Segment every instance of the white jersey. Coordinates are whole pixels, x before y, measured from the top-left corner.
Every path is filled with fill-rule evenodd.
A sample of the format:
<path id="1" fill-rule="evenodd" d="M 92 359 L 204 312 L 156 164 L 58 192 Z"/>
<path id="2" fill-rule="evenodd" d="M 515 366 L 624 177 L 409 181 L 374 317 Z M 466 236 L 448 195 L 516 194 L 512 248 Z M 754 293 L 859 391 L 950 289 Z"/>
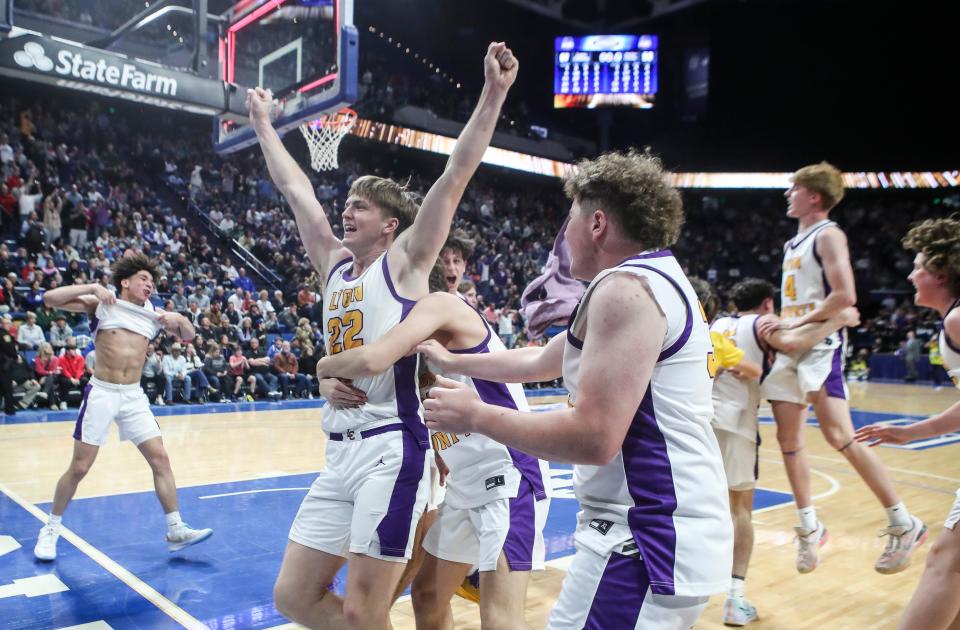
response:
<path id="1" fill-rule="evenodd" d="M 104 330 L 117 329 L 122 329 L 139 334 L 150 340 L 154 339 L 162 330 L 155 307 L 148 301 L 142 306 L 135 303 L 117 298 L 114 304 L 99 303 L 90 325 L 90 335 L 96 340 L 97 333 Z"/>
<path id="2" fill-rule="evenodd" d="M 446 480 L 445 502 L 453 508 L 462 509 L 479 507 L 497 499 L 517 497 L 521 478 L 530 482 L 535 501 L 551 496 L 550 474 L 547 462 L 502 444 L 478 433 L 456 434 L 434 432 L 431 437 L 434 450 L 441 456 L 450 471 Z M 528 413 L 529 407 L 521 384 L 505 384 L 453 374 L 443 373 L 445 377 L 464 383 L 476 392 L 483 402 Z M 484 323 L 487 335 L 483 342 L 472 348 L 450 351 L 459 354 L 469 354 L 506 351 L 504 345 L 478 312 L 477 319 Z"/>
<path id="3" fill-rule="evenodd" d="M 405 318 L 416 302 L 398 296 L 389 272 L 386 251 L 357 278 L 350 276 L 352 258 L 341 261 L 330 271 L 324 292 L 323 309 L 324 342 L 329 355 L 376 342 Z M 358 408 L 336 409 L 328 406 L 328 412 L 324 414 L 323 427 L 325 431 L 339 433 L 368 430 L 377 427 L 401 422 L 414 434 L 422 448 L 428 448 L 429 441 L 417 387 L 418 357 L 414 355 L 402 358 L 386 371 L 374 376 L 354 379 L 353 385 L 367 394 L 367 403 Z"/>
<path id="4" fill-rule="evenodd" d="M 574 466 L 574 489 L 588 519 L 601 519 L 628 525 L 647 568 L 653 593 L 663 595 L 704 596 L 726 589 L 731 568 L 733 535 L 724 470 L 718 444 L 710 424 L 712 413 L 712 380 L 708 371 L 708 355 L 713 351 L 708 326 L 699 309 L 696 294 L 673 255 L 667 250 L 633 256 L 614 268 L 603 271 L 591 283 L 570 320 L 563 360 L 563 377 L 572 404 L 577 405 L 577 390 L 584 333 L 583 319 L 596 284 L 611 273 L 631 273 L 645 278 L 667 321 L 667 332 L 649 385 L 617 456 L 607 466 Z M 629 365 L 629 349 L 624 347 L 622 356 L 609 358 Z"/>
<path id="5" fill-rule="evenodd" d="M 721 317 L 715 320 L 709 329 L 724 336 L 743 352 L 745 360 L 755 363 L 763 367 L 763 375 L 757 380 L 745 380 L 738 378 L 727 369 L 715 377 L 712 394 L 714 409 L 713 425 L 719 429 L 737 434 L 756 442 L 757 434 L 757 412 L 761 397 L 759 385 L 769 368 L 756 328 L 756 323 L 760 316 L 755 313 L 750 315 Z"/>
<path id="6" fill-rule="evenodd" d="M 785 244 L 782 271 L 781 302 L 781 318 L 785 321 L 795 320 L 818 308 L 830 293 L 831 289 L 816 248 L 817 237 L 824 230 L 830 227 L 837 227 L 835 223 L 825 219 L 800 232 Z M 813 349 L 833 349 L 843 342 L 842 328 L 817 344 Z"/>
<path id="7" fill-rule="evenodd" d="M 960 344 L 960 340 L 952 340 L 947 336 L 946 331 L 941 321 L 941 330 L 939 334 L 939 347 L 945 368 L 956 387 L 960 388 Z M 947 314 L 960 304 L 960 298 L 948 309 Z"/>

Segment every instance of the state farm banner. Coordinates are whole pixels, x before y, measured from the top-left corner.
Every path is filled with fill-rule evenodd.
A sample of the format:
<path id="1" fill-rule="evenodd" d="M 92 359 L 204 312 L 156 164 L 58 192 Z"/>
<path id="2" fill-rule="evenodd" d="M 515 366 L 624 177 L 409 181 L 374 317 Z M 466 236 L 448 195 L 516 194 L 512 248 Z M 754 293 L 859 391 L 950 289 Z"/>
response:
<path id="1" fill-rule="evenodd" d="M 9 38 L 0 41 L 0 73 L 25 79 L 163 107 L 210 115 L 225 113 L 225 98 L 223 84 L 218 81 L 197 77 L 188 73 L 170 69 L 157 64 L 26 31 L 14 29 Z"/>

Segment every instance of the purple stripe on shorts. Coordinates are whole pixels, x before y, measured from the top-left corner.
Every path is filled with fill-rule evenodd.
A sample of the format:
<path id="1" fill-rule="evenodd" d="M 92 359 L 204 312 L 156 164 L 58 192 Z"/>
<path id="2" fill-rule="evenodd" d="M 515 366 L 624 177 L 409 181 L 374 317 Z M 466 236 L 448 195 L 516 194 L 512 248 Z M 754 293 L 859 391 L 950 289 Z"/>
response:
<path id="1" fill-rule="evenodd" d="M 684 329 L 678 339 L 668 348 L 662 351 L 659 356 L 657 361 L 660 362 L 676 354 L 685 344 L 688 340 L 691 334 L 693 322 L 693 309 L 685 293 L 678 282 L 667 273 L 654 267 L 638 264 L 628 264 L 624 267 L 640 268 L 655 272 L 670 282 L 683 300 L 686 306 L 687 315 Z"/>
<path id="2" fill-rule="evenodd" d="M 503 552 L 512 571 L 528 571 L 532 569 L 533 552 L 536 535 L 536 516 L 535 507 L 536 501 L 529 483 L 521 479 L 517 497 L 509 499 L 509 529 L 503 547 Z"/>
<path id="3" fill-rule="evenodd" d="M 845 400 L 847 398 L 844 386 L 843 365 L 843 353 L 842 332 L 840 345 L 834 352 L 832 359 L 831 370 L 824 384 L 828 397 L 831 397 Z"/>
<path id="4" fill-rule="evenodd" d="M 676 551 L 676 532 L 673 515 L 677 508 L 677 501 L 666 442 L 658 425 L 653 404 L 652 391 L 649 387 L 632 422 L 622 447 L 622 456 L 626 482 L 635 506 L 628 509 L 628 523 L 646 566 L 653 592 L 662 595 L 675 595 L 674 574 Z"/>
<path id="5" fill-rule="evenodd" d="M 92 383 L 89 383 L 84 387 L 81 405 L 78 413 L 78 417 L 76 421 L 75 430 L 73 436 L 77 440 L 82 440 L 82 425 L 85 412 L 87 407 L 88 397 L 92 387 Z"/>
<path id="6" fill-rule="evenodd" d="M 650 583 L 645 563 L 637 556 L 626 556 L 616 553 L 611 553 L 594 595 L 587 618 L 583 626 L 584 630 L 606 630 L 635 628 Z"/>
<path id="7" fill-rule="evenodd" d="M 387 512 L 377 528 L 381 554 L 385 556 L 404 557 L 412 535 L 412 518 L 417 499 L 417 492 L 424 473 L 424 452 L 413 435 L 407 431 L 401 431 L 403 454 L 403 460 L 395 482 Z"/>

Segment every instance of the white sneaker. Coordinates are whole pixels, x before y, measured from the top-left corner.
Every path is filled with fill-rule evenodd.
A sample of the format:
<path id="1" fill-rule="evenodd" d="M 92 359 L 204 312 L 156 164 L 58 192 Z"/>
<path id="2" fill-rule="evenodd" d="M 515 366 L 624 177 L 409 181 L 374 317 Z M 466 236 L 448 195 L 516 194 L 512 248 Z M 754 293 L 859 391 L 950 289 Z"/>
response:
<path id="1" fill-rule="evenodd" d="M 758 619 L 757 609 L 747 600 L 743 597 L 728 597 L 725 598 L 723 609 L 723 624 L 727 626 L 740 627 Z"/>
<path id="2" fill-rule="evenodd" d="M 47 524 L 40 530 L 37 543 L 34 549 L 34 555 L 38 560 L 47 561 L 51 561 L 55 559 L 57 555 L 56 545 L 60 535 L 59 531 Z"/>
<path id="3" fill-rule="evenodd" d="M 165 402 L 162 396 L 158 396 L 155 402 L 156 406 L 165 406 Z"/>
<path id="4" fill-rule="evenodd" d="M 927 528 L 923 522 L 915 516 L 911 515 L 912 525 L 910 529 L 900 526 L 890 526 L 881 531 L 880 536 L 889 536 L 885 549 L 875 564 L 875 570 L 882 574 L 893 574 L 904 570 L 909 566 L 911 553 L 926 540 L 928 535 Z"/>
<path id="5" fill-rule="evenodd" d="M 175 552 L 203 541 L 210 537 L 213 533 L 213 529 L 194 529 L 183 522 L 182 524 L 167 534 L 166 538 L 170 552 Z"/>
<path id="6" fill-rule="evenodd" d="M 827 529 L 818 520 L 816 529 L 812 530 L 806 529 L 802 527 L 794 527 L 796 534 L 795 540 L 798 544 L 798 552 L 796 566 L 799 573 L 803 574 L 811 572 L 816 569 L 819 563 L 818 553 L 820 548 L 824 547 L 830 538 Z"/>
<path id="7" fill-rule="evenodd" d="M 67 408 L 67 402 L 65 401 L 61 401 L 59 407 L 60 410 L 66 410 Z"/>

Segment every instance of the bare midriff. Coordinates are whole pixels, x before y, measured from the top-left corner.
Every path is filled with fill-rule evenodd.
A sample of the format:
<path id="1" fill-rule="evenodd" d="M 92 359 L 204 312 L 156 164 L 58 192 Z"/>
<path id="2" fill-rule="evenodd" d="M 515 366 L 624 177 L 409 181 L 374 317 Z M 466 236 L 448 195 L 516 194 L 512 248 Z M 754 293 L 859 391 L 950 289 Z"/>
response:
<path id="1" fill-rule="evenodd" d="M 94 376 L 98 379 L 107 382 L 120 385 L 139 383 L 149 341 L 142 335 L 123 329 L 98 330 L 95 347 L 97 359 Z"/>

